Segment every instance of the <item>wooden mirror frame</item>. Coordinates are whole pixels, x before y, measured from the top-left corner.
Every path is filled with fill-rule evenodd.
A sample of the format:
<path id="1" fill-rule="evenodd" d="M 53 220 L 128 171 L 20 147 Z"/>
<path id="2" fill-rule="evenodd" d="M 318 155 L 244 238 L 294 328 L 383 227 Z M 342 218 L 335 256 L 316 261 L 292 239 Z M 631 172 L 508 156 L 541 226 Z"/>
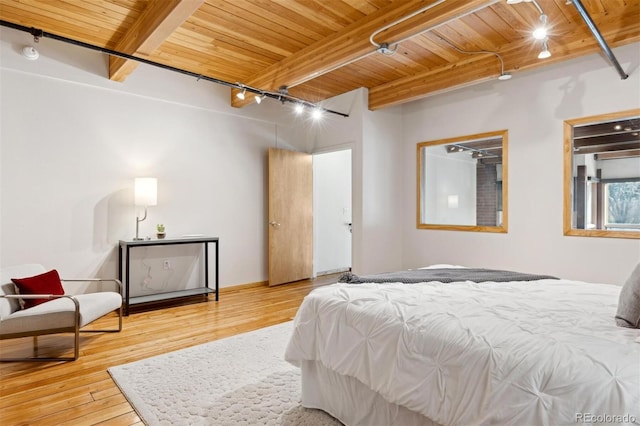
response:
<path id="1" fill-rule="evenodd" d="M 508 233 L 508 130 L 502 130 L 457 137 L 437 140 L 417 143 L 416 152 L 417 164 L 416 175 L 416 221 L 418 229 L 443 230 L 501 233 Z M 502 140 L 501 146 L 502 154 L 502 189 L 501 193 L 502 197 L 502 223 L 496 226 L 476 225 L 436 224 L 421 223 L 422 190 L 422 159 L 421 150 L 426 147 L 439 145 L 456 144 L 461 144 L 484 139 L 498 138 L 499 136 Z"/>
<path id="2" fill-rule="evenodd" d="M 563 223 L 564 235 L 569 236 L 598 237 L 623 238 L 640 239 L 640 231 L 622 231 L 599 229 L 580 229 L 572 227 L 573 199 L 573 127 L 577 125 L 592 124 L 597 124 L 601 122 L 613 121 L 630 117 L 640 116 L 640 109 L 632 109 L 619 112 L 567 120 L 564 121 L 564 206 Z"/>

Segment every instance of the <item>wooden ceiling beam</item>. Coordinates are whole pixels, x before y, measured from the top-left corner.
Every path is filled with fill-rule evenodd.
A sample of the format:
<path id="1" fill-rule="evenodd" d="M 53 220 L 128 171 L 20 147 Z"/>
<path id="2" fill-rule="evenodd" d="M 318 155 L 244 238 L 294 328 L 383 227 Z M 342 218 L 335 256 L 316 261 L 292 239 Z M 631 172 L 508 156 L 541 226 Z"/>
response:
<path id="1" fill-rule="evenodd" d="M 299 85 L 342 66 L 371 54 L 377 54 L 375 46 L 369 40 L 371 35 L 378 30 L 435 2 L 435 0 L 408 0 L 394 3 L 346 27 L 342 30 L 291 55 L 241 83 L 259 89 L 276 91 L 282 86 L 291 87 Z M 495 3 L 500 0 L 468 0 L 443 2 L 425 11 L 378 34 L 375 39 L 376 43 L 388 43 L 391 47 L 394 42 L 413 35 L 421 31 L 441 25 L 448 21 L 468 14 Z M 240 107 L 252 102 L 248 99 L 243 101 L 234 96 L 236 89 L 232 94 L 232 106 Z"/>
<path id="2" fill-rule="evenodd" d="M 203 4 L 205 0 L 165 0 L 149 2 L 147 7 L 136 22 L 129 29 L 117 43 L 114 50 L 131 55 L 148 56 L 155 50 L 188 18 Z M 109 56 L 109 76 L 111 80 L 122 82 L 137 66 L 138 62 L 114 56 Z"/>
<path id="3" fill-rule="evenodd" d="M 636 150 L 640 149 L 640 142 L 635 142 L 631 143 L 626 143 L 616 144 L 601 146 L 596 146 L 580 148 L 579 151 L 574 152 L 574 154 L 580 154 L 578 155 L 589 154 L 593 154 L 622 151 L 627 151 Z"/>
<path id="4" fill-rule="evenodd" d="M 600 135 L 589 137 L 584 137 L 579 139 L 575 138 L 573 144 L 574 148 L 579 148 L 593 146 L 605 146 L 610 144 L 629 143 L 636 143 L 640 140 L 640 136 L 637 131 L 635 132 L 628 132 L 605 135 Z"/>
<path id="5" fill-rule="evenodd" d="M 608 160 L 625 158 L 629 158 L 640 157 L 640 149 L 633 150 L 628 150 L 624 151 L 612 152 L 601 153 L 595 154 L 595 160 Z"/>

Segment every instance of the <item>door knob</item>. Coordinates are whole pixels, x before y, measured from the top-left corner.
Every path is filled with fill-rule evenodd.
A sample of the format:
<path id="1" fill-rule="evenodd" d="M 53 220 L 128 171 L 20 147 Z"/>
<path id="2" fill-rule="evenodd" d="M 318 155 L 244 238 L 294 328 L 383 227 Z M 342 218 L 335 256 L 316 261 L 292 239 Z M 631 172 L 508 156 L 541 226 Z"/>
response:
<path id="1" fill-rule="evenodd" d="M 269 224 L 274 227 L 276 228 L 280 227 L 280 223 L 274 221 L 270 221 Z"/>

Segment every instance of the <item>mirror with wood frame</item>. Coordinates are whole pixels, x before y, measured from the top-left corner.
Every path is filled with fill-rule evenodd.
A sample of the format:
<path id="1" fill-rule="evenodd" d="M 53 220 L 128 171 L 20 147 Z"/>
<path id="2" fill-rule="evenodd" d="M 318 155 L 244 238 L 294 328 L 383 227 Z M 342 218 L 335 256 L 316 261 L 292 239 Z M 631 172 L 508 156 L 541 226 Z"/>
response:
<path id="1" fill-rule="evenodd" d="M 564 121 L 564 235 L 580 236 L 630 238 L 640 238 L 640 109 L 619 112 Z"/>
<path id="2" fill-rule="evenodd" d="M 459 137 L 417 143 L 417 229 L 428 229 L 507 233 L 507 160 L 508 130 L 496 131 Z"/>

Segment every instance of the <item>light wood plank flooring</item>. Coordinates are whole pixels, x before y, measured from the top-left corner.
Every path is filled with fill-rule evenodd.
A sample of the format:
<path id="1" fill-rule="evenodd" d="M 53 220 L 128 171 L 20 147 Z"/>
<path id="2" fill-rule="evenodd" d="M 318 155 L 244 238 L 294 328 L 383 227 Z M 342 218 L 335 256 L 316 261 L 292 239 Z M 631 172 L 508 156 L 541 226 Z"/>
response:
<path id="1" fill-rule="evenodd" d="M 207 303 L 190 304 L 134 313 L 123 319 L 123 331 L 119 333 L 81 333 L 80 358 L 72 362 L 20 362 L 0 363 L 0 425 L 142 425 L 143 423 L 108 374 L 107 368 L 287 321 L 293 318 L 303 298 L 315 287 L 335 282 L 338 275 L 328 275 L 319 278 L 275 287 L 259 286 L 222 289 L 218 303 L 213 296 Z M 70 356 L 73 336 L 68 334 L 39 337 L 39 355 Z M 32 338 L 2 340 L 0 352 L 3 357 L 31 356 Z M 112 316 L 96 321 L 93 325 L 104 328 L 115 325 L 118 317 Z"/>

